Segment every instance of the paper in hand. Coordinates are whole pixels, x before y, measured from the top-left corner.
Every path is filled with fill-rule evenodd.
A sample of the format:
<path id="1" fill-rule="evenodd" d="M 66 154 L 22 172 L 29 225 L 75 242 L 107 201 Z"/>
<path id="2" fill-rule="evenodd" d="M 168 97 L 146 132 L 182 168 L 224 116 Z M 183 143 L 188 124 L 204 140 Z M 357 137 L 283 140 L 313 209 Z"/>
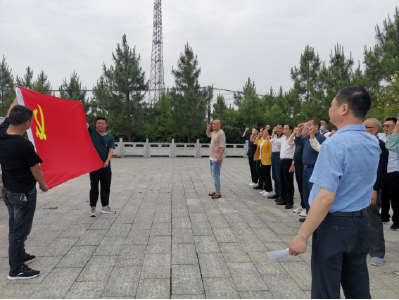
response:
<path id="1" fill-rule="evenodd" d="M 289 248 L 288 248 L 284 250 L 283 250 L 267 252 L 268 257 L 273 261 L 277 261 L 289 255 Z"/>

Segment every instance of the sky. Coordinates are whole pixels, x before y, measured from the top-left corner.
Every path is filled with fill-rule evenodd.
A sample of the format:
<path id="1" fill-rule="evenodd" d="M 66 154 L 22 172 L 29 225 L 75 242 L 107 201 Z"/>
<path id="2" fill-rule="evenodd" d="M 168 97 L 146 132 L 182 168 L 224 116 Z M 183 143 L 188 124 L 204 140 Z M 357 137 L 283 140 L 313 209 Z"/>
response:
<path id="1" fill-rule="evenodd" d="M 397 0 L 279 0 L 162 0 L 165 86 L 170 87 L 174 85 L 174 78 L 171 73 L 172 67 L 176 67 L 179 56 L 187 41 L 197 56 L 201 71 L 199 82 L 201 86 L 213 85 L 214 87 L 240 91 L 249 77 L 255 82 L 258 94 L 268 93 L 271 86 L 277 91 L 282 85 L 284 91 L 288 91 L 293 85 L 290 75 L 291 68 L 299 64 L 300 56 L 307 45 L 314 47 L 322 60 L 328 62 L 330 53 L 337 43 L 343 46 L 347 56 L 351 53 L 354 60 L 362 65 L 365 44 L 369 48 L 375 45 L 375 25 L 382 25 L 384 19 L 394 15 Z M 101 75 L 103 62 L 108 66 L 113 63 L 112 54 L 126 33 L 128 44 L 141 55 L 141 65 L 146 74 L 146 78 L 150 79 L 153 6 L 152 0 L 13 0 L 0 0 L 0 56 L 4 55 L 14 75 L 24 76 L 27 65 L 33 69 L 35 78 L 42 69 L 47 74 L 54 90 L 59 88 L 63 80 L 76 71 L 84 87 L 91 89 Z M 228 103 L 234 101 L 231 93 L 221 92 Z"/>

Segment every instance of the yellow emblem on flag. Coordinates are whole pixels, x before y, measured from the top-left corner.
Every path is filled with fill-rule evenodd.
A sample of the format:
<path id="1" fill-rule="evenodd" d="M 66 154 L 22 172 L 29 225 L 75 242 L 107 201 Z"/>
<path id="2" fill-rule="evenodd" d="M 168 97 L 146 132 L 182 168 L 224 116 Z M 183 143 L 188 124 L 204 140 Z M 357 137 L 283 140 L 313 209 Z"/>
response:
<path id="1" fill-rule="evenodd" d="M 44 121 L 44 117 L 42 109 L 40 105 L 38 105 L 39 110 L 40 112 L 41 122 L 39 122 L 37 117 L 38 111 L 36 108 L 33 112 L 37 124 L 36 129 L 36 136 L 40 138 L 42 140 L 46 140 L 45 127 Z"/>

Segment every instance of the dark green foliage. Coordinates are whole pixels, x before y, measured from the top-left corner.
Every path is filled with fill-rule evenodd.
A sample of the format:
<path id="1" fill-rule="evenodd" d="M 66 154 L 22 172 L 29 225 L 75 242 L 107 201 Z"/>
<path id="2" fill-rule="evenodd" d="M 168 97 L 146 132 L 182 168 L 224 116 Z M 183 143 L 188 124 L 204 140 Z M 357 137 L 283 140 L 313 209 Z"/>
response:
<path id="1" fill-rule="evenodd" d="M 11 73 L 12 71 L 7 64 L 4 55 L 3 58 L 0 64 L 0 94 L 1 116 L 5 116 L 8 110 L 8 108 L 12 102 L 15 97 L 15 94 L 13 90 L 14 81 L 14 77 Z"/>
<path id="2" fill-rule="evenodd" d="M 81 101 L 85 111 L 87 113 L 90 107 L 90 106 L 86 98 L 86 93 L 87 95 L 86 89 L 84 86 L 82 89 L 82 84 L 76 72 L 74 71 L 72 75 L 70 77 L 69 81 L 66 79 L 64 79 L 62 84 L 59 88 L 60 92 L 60 97 L 66 99 L 78 101 Z"/>

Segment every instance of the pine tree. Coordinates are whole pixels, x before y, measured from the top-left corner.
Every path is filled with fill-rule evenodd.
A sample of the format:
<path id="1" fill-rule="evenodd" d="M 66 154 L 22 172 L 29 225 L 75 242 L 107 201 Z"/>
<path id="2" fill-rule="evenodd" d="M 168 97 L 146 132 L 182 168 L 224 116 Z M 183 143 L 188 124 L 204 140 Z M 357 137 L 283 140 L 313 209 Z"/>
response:
<path id="1" fill-rule="evenodd" d="M 226 106 L 225 100 L 223 95 L 219 94 L 217 97 L 216 103 L 214 104 L 213 105 L 213 114 L 212 114 L 214 119 L 224 119 L 224 115 L 228 109 L 227 104 Z"/>
<path id="2" fill-rule="evenodd" d="M 21 78 L 17 76 L 16 80 L 16 84 L 19 86 L 29 89 L 32 89 L 33 84 L 32 80 L 33 76 L 33 70 L 28 66 L 26 69 L 26 73 L 23 78 Z"/>
<path id="3" fill-rule="evenodd" d="M 52 91 L 52 87 L 48 79 L 48 76 L 43 72 L 45 71 L 41 71 L 38 76 L 36 80 L 33 82 L 32 89 L 35 91 L 42 93 L 42 94 L 53 95 Z"/>
<path id="4" fill-rule="evenodd" d="M 81 101 L 84 108 L 85 112 L 88 112 L 89 108 L 89 104 L 86 98 L 86 87 L 82 88 L 82 84 L 76 72 L 74 71 L 71 75 L 69 81 L 66 79 L 64 79 L 62 85 L 59 87 L 60 93 L 61 98 L 78 101 Z"/>
<path id="5" fill-rule="evenodd" d="M 365 75 L 371 88 L 378 91 L 380 87 L 387 83 L 392 81 L 394 75 L 399 69 L 399 10 L 396 8 L 393 22 L 390 17 L 383 21 L 383 30 L 377 25 L 375 29 L 377 45 L 369 49 L 365 45 L 365 53 L 364 62 L 366 66 Z"/>
<path id="6" fill-rule="evenodd" d="M 318 55 L 313 48 L 308 45 L 305 49 L 303 54 L 301 54 L 300 63 L 299 67 L 295 67 L 291 69 L 291 77 L 294 82 L 294 92 L 299 99 L 302 105 L 302 115 L 306 118 L 316 117 L 319 113 L 322 106 L 320 102 L 324 98 L 324 94 L 322 80 L 320 76 L 320 72 L 322 67 L 322 63 Z"/>
<path id="7" fill-rule="evenodd" d="M 120 117 L 114 120 L 118 123 L 120 129 L 123 130 L 123 136 L 127 136 L 128 141 L 131 142 L 133 130 L 139 131 L 141 128 L 141 124 L 140 120 L 144 117 L 142 113 L 144 104 L 142 102 L 149 84 L 145 79 L 145 73 L 140 65 L 141 56 L 136 54 L 135 47 L 131 49 L 127 42 L 125 33 L 122 38 L 122 44 L 117 44 L 116 52 L 112 54 L 114 64 L 107 68 L 105 64 L 103 66 L 103 75 L 105 79 L 105 83 L 111 93 L 111 97 L 114 102 L 110 107 L 109 113 L 118 114 Z"/>
<path id="8" fill-rule="evenodd" d="M 177 86 L 172 88 L 171 95 L 173 107 L 173 117 L 175 121 L 175 127 L 177 131 L 180 130 L 187 138 L 189 144 L 193 135 L 200 130 L 205 130 L 204 121 L 205 121 L 206 101 L 206 93 L 201 88 L 198 81 L 201 70 L 198 64 L 198 60 L 188 42 L 185 46 L 184 52 L 180 54 L 176 69 L 172 68 L 172 73 L 175 78 L 175 85 Z"/>
<path id="9" fill-rule="evenodd" d="M 5 116 L 7 112 L 8 108 L 11 104 L 14 98 L 15 98 L 15 94 L 13 90 L 14 80 L 13 76 L 11 73 L 12 71 L 7 64 L 4 55 L 3 58 L 0 64 L 0 93 L 1 115 Z"/>

